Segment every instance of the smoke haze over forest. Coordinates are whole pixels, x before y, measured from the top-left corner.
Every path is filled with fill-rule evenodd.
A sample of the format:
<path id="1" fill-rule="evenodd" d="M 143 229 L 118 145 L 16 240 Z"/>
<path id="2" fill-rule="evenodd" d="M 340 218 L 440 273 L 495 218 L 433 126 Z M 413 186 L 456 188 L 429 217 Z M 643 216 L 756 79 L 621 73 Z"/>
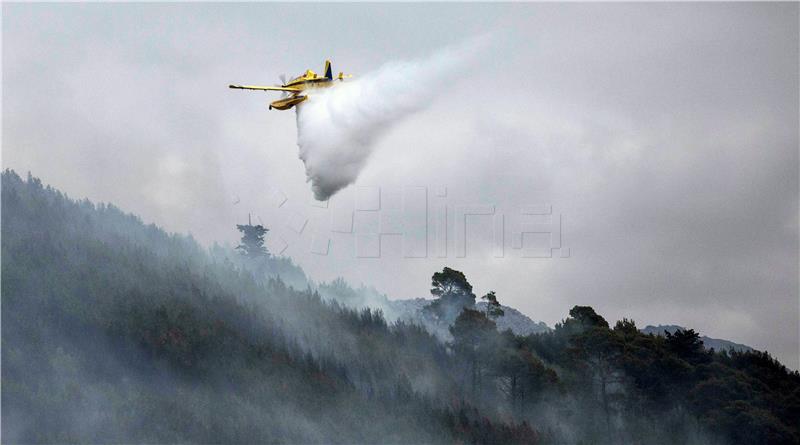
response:
<path id="1" fill-rule="evenodd" d="M 398 313 L 386 296 L 364 287 L 354 288 L 342 279 L 316 285 L 289 258 L 271 256 L 262 246 L 263 226 L 248 224 L 236 226 L 243 235 L 237 250 L 216 245 L 205 251 L 191 237 L 169 234 L 112 205 L 72 200 L 30 174 L 24 179 L 8 169 L 2 173 L 3 439 L 8 443 L 99 442 L 142 443 L 508 443 L 688 443 L 692 444 L 797 443 L 800 433 L 795 421 L 800 413 L 800 377 L 763 351 L 708 350 L 694 329 L 670 329 L 658 335 L 642 333 L 632 319 L 621 319 L 612 325 L 591 307 L 575 305 L 556 327 L 521 334 L 498 328 L 513 309 L 501 305 L 493 291 L 478 299 L 465 274 L 447 266 L 431 275 L 431 299 L 419 309 Z"/>

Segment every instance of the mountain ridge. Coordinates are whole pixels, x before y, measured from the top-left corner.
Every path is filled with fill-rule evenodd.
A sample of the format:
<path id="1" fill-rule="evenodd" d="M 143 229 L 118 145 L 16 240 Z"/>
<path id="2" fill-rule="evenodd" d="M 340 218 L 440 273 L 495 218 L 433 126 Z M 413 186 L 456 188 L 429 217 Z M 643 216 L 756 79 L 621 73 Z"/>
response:
<path id="1" fill-rule="evenodd" d="M 729 340 L 712 338 L 701 334 L 700 339 L 703 343 L 706 349 L 713 349 L 717 351 L 730 350 L 735 350 L 741 352 L 750 351 L 754 351 L 755 349 L 747 345 L 733 342 Z M 640 331 L 646 334 L 651 334 L 659 336 L 664 336 L 665 331 L 673 334 L 678 331 L 683 331 L 688 330 L 681 326 L 675 325 L 649 325 L 644 328 L 640 329 Z"/>

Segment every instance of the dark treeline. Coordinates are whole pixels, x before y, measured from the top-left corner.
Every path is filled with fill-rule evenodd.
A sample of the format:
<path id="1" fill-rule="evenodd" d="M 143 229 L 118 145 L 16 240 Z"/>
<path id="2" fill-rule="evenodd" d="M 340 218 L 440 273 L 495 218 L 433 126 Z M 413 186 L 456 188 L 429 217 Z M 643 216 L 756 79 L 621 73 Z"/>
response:
<path id="1" fill-rule="evenodd" d="M 352 308 L 345 300 L 362 298 L 342 280 L 321 287 L 343 297 L 343 302 L 323 299 L 298 267 L 259 248 L 261 229 L 240 228 L 245 236 L 239 250 L 215 245 L 207 252 L 188 236 L 171 235 L 109 205 L 72 200 L 30 176 L 24 180 L 11 170 L 2 174 L 2 432 L 5 443 L 144 442 L 271 443 L 797 443 L 800 439 L 800 377 L 763 352 L 708 352 L 692 330 L 659 336 L 641 334 L 630 319 L 611 326 L 591 308 L 576 306 L 552 332 L 523 336 L 497 331 L 494 321 L 503 315 L 494 292 L 485 295 L 485 310 L 475 310 L 475 296 L 465 274 L 447 268 L 432 275 L 433 302 L 416 321 L 387 322 L 380 310 Z M 429 333 L 447 332 L 447 339 Z"/>
<path id="2" fill-rule="evenodd" d="M 11 170 L 2 174 L 2 430 L 5 443 L 164 443 L 187 442 L 214 443 L 534 443 L 537 435 L 527 424 L 504 422 L 479 411 L 462 400 L 451 401 L 448 374 L 452 361 L 442 344 L 418 326 L 401 323 L 389 325 L 377 311 L 357 311 L 324 301 L 311 289 L 295 289 L 279 279 L 261 280 L 252 270 L 283 270 L 297 277 L 297 270 L 285 260 L 264 257 L 265 264 L 244 266 L 249 259 L 216 245 L 208 255 L 190 238 L 166 233 L 112 206 L 72 200 L 30 176 L 25 182 Z"/>

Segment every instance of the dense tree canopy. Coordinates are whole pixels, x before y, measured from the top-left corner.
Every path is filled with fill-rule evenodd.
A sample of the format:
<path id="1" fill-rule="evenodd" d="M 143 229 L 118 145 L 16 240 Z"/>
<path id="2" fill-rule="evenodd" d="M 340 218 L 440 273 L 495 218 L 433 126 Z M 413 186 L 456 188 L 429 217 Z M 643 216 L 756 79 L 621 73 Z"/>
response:
<path id="1" fill-rule="evenodd" d="M 800 442 L 800 374 L 785 367 L 767 353 L 706 350 L 697 332 L 687 329 L 659 336 L 641 333 L 633 320 L 622 319 L 612 326 L 590 306 L 575 306 L 552 331 L 524 336 L 496 331 L 499 303 L 493 291 L 486 294 L 487 310 L 474 310 L 475 294 L 463 273 L 446 267 L 432 276 L 432 294 L 437 298 L 418 319 L 387 320 L 381 311 L 367 307 L 366 288 L 352 289 L 343 279 L 316 288 L 290 260 L 268 256 L 257 274 L 233 248 L 215 245 L 208 252 L 189 237 L 169 234 L 109 205 L 72 200 L 31 176 L 25 180 L 9 170 L 2 174 L 2 423 L 4 439 L 11 443 L 133 442 L 272 443 L 626 443 L 795 444 Z M 325 300 L 317 289 L 362 306 L 348 308 L 336 299 Z M 430 327 L 447 326 L 442 334 Z"/>
<path id="2" fill-rule="evenodd" d="M 458 398 L 450 379 L 454 363 L 443 345 L 419 325 L 404 323 L 388 324 L 379 311 L 346 309 L 335 302 L 324 302 L 315 290 L 291 288 L 274 274 L 303 276 L 281 259 L 267 259 L 263 278 L 243 269 L 243 257 L 218 245 L 208 254 L 190 238 L 169 234 L 109 205 L 72 200 L 32 178 L 26 182 L 8 170 L 2 175 L 2 379 L 3 437 L 7 443 L 373 443 L 535 443 L 538 435 L 527 423 L 509 421 Z"/>

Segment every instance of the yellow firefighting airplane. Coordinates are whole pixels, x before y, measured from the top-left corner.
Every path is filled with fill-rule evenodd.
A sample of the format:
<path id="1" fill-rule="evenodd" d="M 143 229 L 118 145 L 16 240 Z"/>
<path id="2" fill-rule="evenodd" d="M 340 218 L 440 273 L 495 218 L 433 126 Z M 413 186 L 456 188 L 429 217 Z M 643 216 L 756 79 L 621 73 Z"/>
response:
<path id="1" fill-rule="evenodd" d="M 318 88 L 323 88 L 332 86 L 335 80 L 341 81 L 352 76 L 340 72 L 335 79 L 332 74 L 331 62 L 326 59 L 325 66 L 325 72 L 324 76 L 320 77 L 313 71 L 309 69 L 303 74 L 287 82 L 281 77 L 282 85 L 270 86 L 242 85 L 229 85 L 229 88 L 265 91 L 280 91 L 284 93 L 281 99 L 271 102 L 269 109 L 285 110 L 290 109 L 296 105 L 308 99 L 308 95 L 300 94 L 308 90 Z"/>

